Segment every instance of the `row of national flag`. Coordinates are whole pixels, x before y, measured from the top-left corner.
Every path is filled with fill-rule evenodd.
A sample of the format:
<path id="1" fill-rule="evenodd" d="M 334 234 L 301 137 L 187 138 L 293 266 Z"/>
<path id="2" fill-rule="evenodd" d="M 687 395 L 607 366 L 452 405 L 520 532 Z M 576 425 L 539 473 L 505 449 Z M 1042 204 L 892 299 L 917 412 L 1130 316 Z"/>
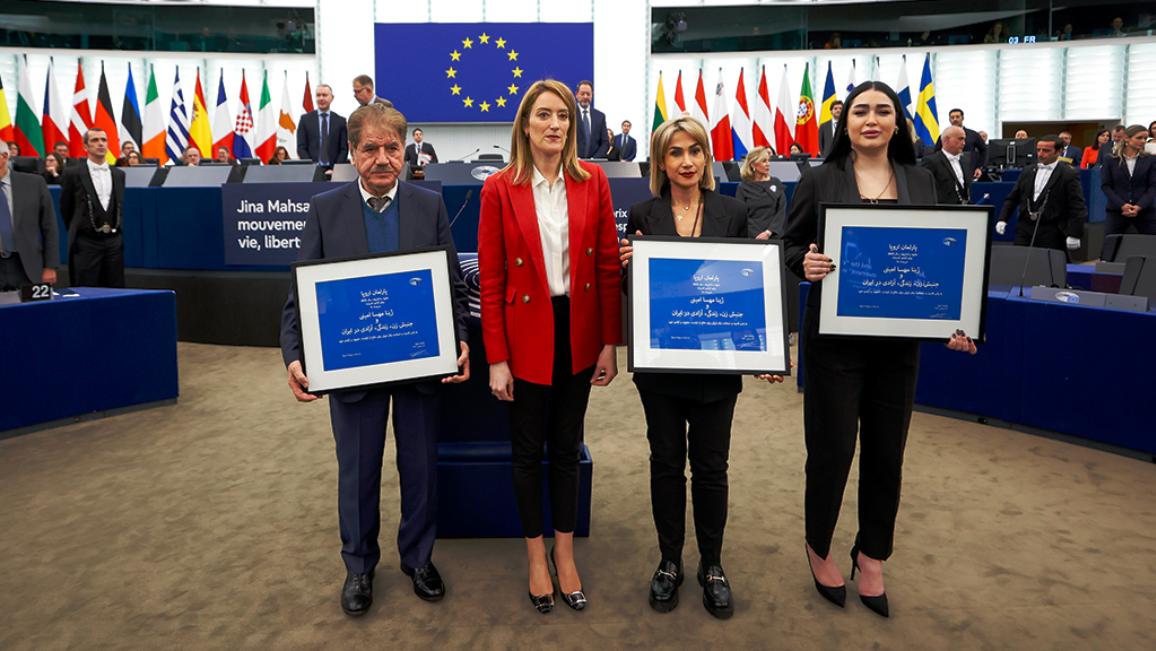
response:
<path id="1" fill-rule="evenodd" d="M 85 157 L 84 132 L 93 127 L 104 129 L 109 139 L 108 160 L 113 163 L 119 155 L 125 142 L 132 142 L 144 158 L 158 159 L 162 164 L 181 159 L 188 146 L 196 146 L 204 158 L 213 158 L 219 148 L 225 147 L 234 158 L 257 158 L 268 162 L 279 145 L 295 152 L 296 115 L 302 108 L 306 112 L 313 111 L 313 100 L 307 73 L 303 100 L 297 108 L 290 105 L 287 83 L 283 84 L 280 111 L 274 109 L 269 88 L 268 70 L 263 75 L 258 103 L 254 111 L 243 70 L 240 89 L 240 111 L 235 120 L 231 115 L 222 71 L 211 116 L 197 67 L 193 97 L 186 101 L 177 67 L 174 77 L 172 97 L 167 113 L 161 103 L 155 71 L 150 64 L 142 109 L 130 64 L 118 121 L 111 98 L 103 63 L 94 103 L 86 86 L 83 67 L 78 65 L 71 108 L 67 111 L 54 81 L 54 62 L 50 60 L 44 86 L 42 110 L 37 110 L 27 59 L 21 58 L 15 119 L 10 115 L 2 78 L 0 82 L 0 141 L 17 143 L 22 155 L 43 157 L 59 142 L 69 143 L 69 157 Z"/>
<path id="2" fill-rule="evenodd" d="M 697 119 L 709 130 L 713 157 L 718 161 L 742 160 L 752 148 L 769 146 L 785 156 L 793 143 L 814 158 L 820 155 L 818 128 L 832 119 L 831 107 L 841 94 L 836 89 L 831 65 L 828 61 L 821 102 L 816 112 L 815 96 L 810 81 L 810 64 L 806 64 L 798 96 L 790 93 L 787 64 L 784 64 L 775 102 L 771 102 L 765 65 L 760 71 L 752 110 L 749 106 L 744 69 L 739 69 L 733 111 L 729 106 L 721 67 L 713 98 L 713 106 L 709 110 L 701 68 L 691 101 L 687 103 L 683 90 L 682 71 L 678 73 L 673 96 L 676 111 L 668 109 L 662 74 L 659 74 L 652 131 L 668 119 L 686 114 Z M 907 80 L 905 56 L 896 88 L 907 118 L 912 121 L 917 135 L 927 144 L 935 143 L 940 136 L 930 57 L 926 54 L 914 111 L 912 110 L 911 91 Z M 843 97 L 858 84 L 855 66 L 853 62 Z"/>

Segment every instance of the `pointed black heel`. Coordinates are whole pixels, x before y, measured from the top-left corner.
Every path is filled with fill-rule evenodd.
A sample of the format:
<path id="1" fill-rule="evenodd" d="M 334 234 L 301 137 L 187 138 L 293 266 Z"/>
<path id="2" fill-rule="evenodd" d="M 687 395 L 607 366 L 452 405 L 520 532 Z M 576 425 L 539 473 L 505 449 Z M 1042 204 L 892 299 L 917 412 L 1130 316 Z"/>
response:
<path id="1" fill-rule="evenodd" d="M 873 596 L 859 595 L 861 601 L 868 609 L 885 618 L 889 618 L 889 609 L 888 600 L 885 592 L 877 596 Z M 854 580 L 856 571 L 861 571 L 859 567 L 858 560 L 859 549 L 856 545 L 852 547 L 850 554 L 852 562 L 851 580 Z"/>
<path id="2" fill-rule="evenodd" d="M 547 614 L 553 610 L 554 604 L 554 593 L 552 592 L 548 594 L 537 596 L 529 592 L 528 593 L 529 599 L 536 610 L 541 614 Z"/>
<path id="3" fill-rule="evenodd" d="M 576 611 L 580 611 L 585 609 L 588 603 L 587 599 L 582 589 L 569 593 L 562 591 L 559 582 L 559 591 L 564 602 L 567 606 Z M 554 557 L 554 548 L 552 547 L 549 557 L 551 564 L 554 576 L 558 576 L 556 561 Z"/>
<path id="4" fill-rule="evenodd" d="M 805 546 L 806 560 L 816 588 L 820 595 L 830 602 L 841 608 L 845 607 L 846 591 L 846 586 L 827 586 L 819 582 L 811 565 L 810 555 Z"/>

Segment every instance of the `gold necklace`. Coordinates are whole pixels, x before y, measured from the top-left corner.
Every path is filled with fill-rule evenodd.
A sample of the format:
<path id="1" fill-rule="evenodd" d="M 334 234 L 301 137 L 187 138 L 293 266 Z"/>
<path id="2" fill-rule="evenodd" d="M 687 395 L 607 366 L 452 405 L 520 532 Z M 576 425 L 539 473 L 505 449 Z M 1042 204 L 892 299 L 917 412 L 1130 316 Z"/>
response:
<path id="1" fill-rule="evenodd" d="M 895 175 L 894 168 L 891 168 L 889 179 L 881 191 L 873 198 L 865 197 L 861 194 L 861 198 L 866 200 L 872 204 L 877 204 L 882 196 L 891 186 L 895 179 Z M 857 184 L 859 181 L 860 173 L 856 169 L 855 173 Z"/>

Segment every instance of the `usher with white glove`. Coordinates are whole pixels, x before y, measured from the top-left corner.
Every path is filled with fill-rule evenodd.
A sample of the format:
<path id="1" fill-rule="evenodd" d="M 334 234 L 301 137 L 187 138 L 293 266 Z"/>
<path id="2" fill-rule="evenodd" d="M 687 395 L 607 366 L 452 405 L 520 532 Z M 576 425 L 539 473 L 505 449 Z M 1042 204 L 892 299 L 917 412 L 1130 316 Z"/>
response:
<path id="1" fill-rule="evenodd" d="M 996 232 L 1000 235 L 1004 235 L 1007 227 L 1007 222 L 1003 221 L 998 221 L 995 227 Z"/>
<path id="2" fill-rule="evenodd" d="M 1081 240 L 1077 238 L 1071 237 L 1066 237 L 1066 245 L 1067 249 L 1071 250 L 1075 250 L 1079 249 L 1081 244 Z"/>

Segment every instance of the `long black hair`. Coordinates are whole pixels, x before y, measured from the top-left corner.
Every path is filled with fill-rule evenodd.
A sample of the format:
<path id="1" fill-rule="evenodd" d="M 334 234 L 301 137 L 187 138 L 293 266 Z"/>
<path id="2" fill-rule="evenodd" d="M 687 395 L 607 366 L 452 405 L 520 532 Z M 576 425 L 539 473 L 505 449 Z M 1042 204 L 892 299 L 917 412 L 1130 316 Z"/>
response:
<path id="1" fill-rule="evenodd" d="M 844 112 L 842 118 L 838 123 L 834 142 L 826 159 L 827 163 L 833 163 L 842 169 L 850 157 L 852 150 L 847 125 L 856 99 L 865 92 L 874 90 L 884 93 L 890 100 L 895 112 L 898 131 L 892 134 L 888 147 L 888 158 L 893 162 L 914 166 L 916 162 L 914 145 L 912 141 L 910 126 L 901 102 L 895 91 L 885 83 L 880 81 L 868 81 L 860 84 L 853 89 L 844 101 Z"/>

